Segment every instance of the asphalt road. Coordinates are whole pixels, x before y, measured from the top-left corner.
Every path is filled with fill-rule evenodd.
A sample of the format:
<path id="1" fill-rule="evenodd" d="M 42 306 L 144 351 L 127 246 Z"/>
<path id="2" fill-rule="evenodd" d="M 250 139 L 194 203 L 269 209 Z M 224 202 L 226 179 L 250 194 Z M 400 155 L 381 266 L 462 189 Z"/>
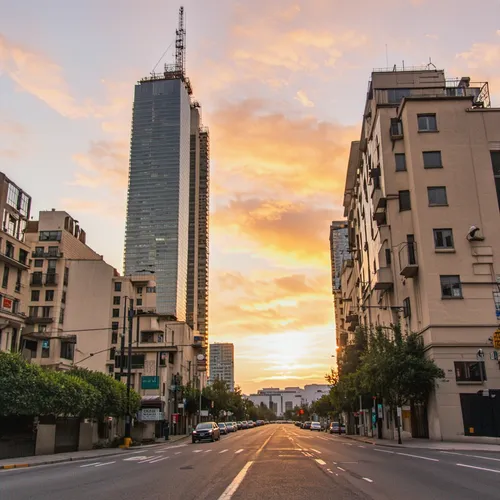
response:
<path id="1" fill-rule="evenodd" d="M 0 499 L 31 500 L 191 500 L 230 500 L 326 499 L 423 500 L 445 499 L 460 500 L 491 500 L 500 498 L 500 454 L 484 452 L 459 453 L 406 449 L 393 449 L 352 442 L 336 436 L 299 429 L 291 425 L 271 425 L 234 433 L 214 443 L 168 444 L 116 457 L 23 469 L 0 471 Z"/>

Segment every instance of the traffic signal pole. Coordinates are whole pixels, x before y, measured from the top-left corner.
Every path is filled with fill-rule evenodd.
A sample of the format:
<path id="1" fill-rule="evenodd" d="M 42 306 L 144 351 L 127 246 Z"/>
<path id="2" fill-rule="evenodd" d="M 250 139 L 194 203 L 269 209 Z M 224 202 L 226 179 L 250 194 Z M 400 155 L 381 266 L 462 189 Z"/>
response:
<path id="1" fill-rule="evenodd" d="M 125 433 L 124 444 L 127 448 L 132 443 L 131 435 L 131 420 L 132 418 L 130 408 L 131 375 L 132 363 L 131 364 L 132 350 L 133 320 L 134 312 L 133 307 L 134 303 L 133 299 L 129 299 L 129 305 L 128 318 L 129 322 L 128 335 L 128 344 L 127 367 L 127 389 L 126 393 L 127 403 L 127 411 L 125 425 Z"/>

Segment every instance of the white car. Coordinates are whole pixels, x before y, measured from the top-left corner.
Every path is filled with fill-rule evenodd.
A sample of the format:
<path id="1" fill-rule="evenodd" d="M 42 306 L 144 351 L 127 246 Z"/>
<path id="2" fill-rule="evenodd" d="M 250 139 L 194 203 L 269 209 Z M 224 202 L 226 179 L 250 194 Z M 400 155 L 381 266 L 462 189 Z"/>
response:
<path id="1" fill-rule="evenodd" d="M 312 431 L 316 430 L 317 431 L 321 431 L 321 426 L 319 422 L 312 422 L 311 425 L 310 430 Z"/>

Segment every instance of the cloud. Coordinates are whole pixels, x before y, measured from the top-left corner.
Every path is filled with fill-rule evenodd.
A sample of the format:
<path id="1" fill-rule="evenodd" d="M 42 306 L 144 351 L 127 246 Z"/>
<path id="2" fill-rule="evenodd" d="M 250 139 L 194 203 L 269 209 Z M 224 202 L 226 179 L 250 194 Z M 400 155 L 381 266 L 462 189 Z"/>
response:
<path id="1" fill-rule="evenodd" d="M 296 93 L 296 95 L 295 100 L 299 101 L 304 107 L 314 107 L 315 105 L 307 96 L 305 92 L 301 90 Z"/>
<path id="2" fill-rule="evenodd" d="M 17 121 L 4 119 L 0 119 L 0 134 L 19 136 L 23 136 L 27 133 L 27 129 L 24 125 Z"/>
<path id="3" fill-rule="evenodd" d="M 272 112 L 273 103 L 262 100 L 245 100 L 240 102 L 225 105 L 210 115 L 209 122 L 213 131 L 211 148 L 217 161 L 217 173 L 220 181 L 233 190 L 237 186 L 243 186 L 250 192 L 259 192 L 261 196 L 276 194 L 285 195 L 290 199 L 291 195 L 325 195 L 332 201 L 336 195 L 339 199 L 343 193 L 350 141 L 359 137 L 359 126 L 347 126 L 319 120 L 313 117 L 290 117 L 279 111 Z"/>
<path id="4" fill-rule="evenodd" d="M 11 149 L 0 149 L 0 157 L 10 159 L 14 159 L 18 157 L 19 157 L 20 153 L 18 151 Z"/>
<path id="5" fill-rule="evenodd" d="M 93 188 L 105 186 L 114 190 L 119 190 L 123 191 L 127 184 L 128 168 L 128 142 L 124 141 L 118 141 L 101 140 L 91 142 L 89 149 L 86 153 L 78 153 L 73 156 L 73 160 L 81 169 L 75 173 L 74 181 L 71 184 L 86 187 Z"/>
<path id="6" fill-rule="evenodd" d="M 426 34 L 425 37 L 430 39 L 437 40 L 439 39 L 439 36 L 435 34 Z"/>

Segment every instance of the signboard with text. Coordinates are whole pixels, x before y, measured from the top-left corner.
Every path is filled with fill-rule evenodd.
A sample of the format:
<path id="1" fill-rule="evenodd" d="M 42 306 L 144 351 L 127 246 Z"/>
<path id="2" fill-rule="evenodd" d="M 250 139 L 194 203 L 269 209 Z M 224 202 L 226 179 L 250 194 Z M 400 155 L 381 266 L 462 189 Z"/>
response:
<path id="1" fill-rule="evenodd" d="M 139 412 L 138 416 L 138 420 L 141 421 L 159 421 L 163 420 L 164 416 L 160 409 L 158 408 L 142 408 Z"/>
<path id="2" fill-rule="evenodd" d="M 495 349 L 500 349 L 500 328 L 499 328 L 494 332 L 493 337 L 493 344 Z"/>
<path id="3" fill-rule="evenodd" d="M 142 376 L 141 383 L 141 389 L 159 389 L 159 377 L 157 376 Z"/>

